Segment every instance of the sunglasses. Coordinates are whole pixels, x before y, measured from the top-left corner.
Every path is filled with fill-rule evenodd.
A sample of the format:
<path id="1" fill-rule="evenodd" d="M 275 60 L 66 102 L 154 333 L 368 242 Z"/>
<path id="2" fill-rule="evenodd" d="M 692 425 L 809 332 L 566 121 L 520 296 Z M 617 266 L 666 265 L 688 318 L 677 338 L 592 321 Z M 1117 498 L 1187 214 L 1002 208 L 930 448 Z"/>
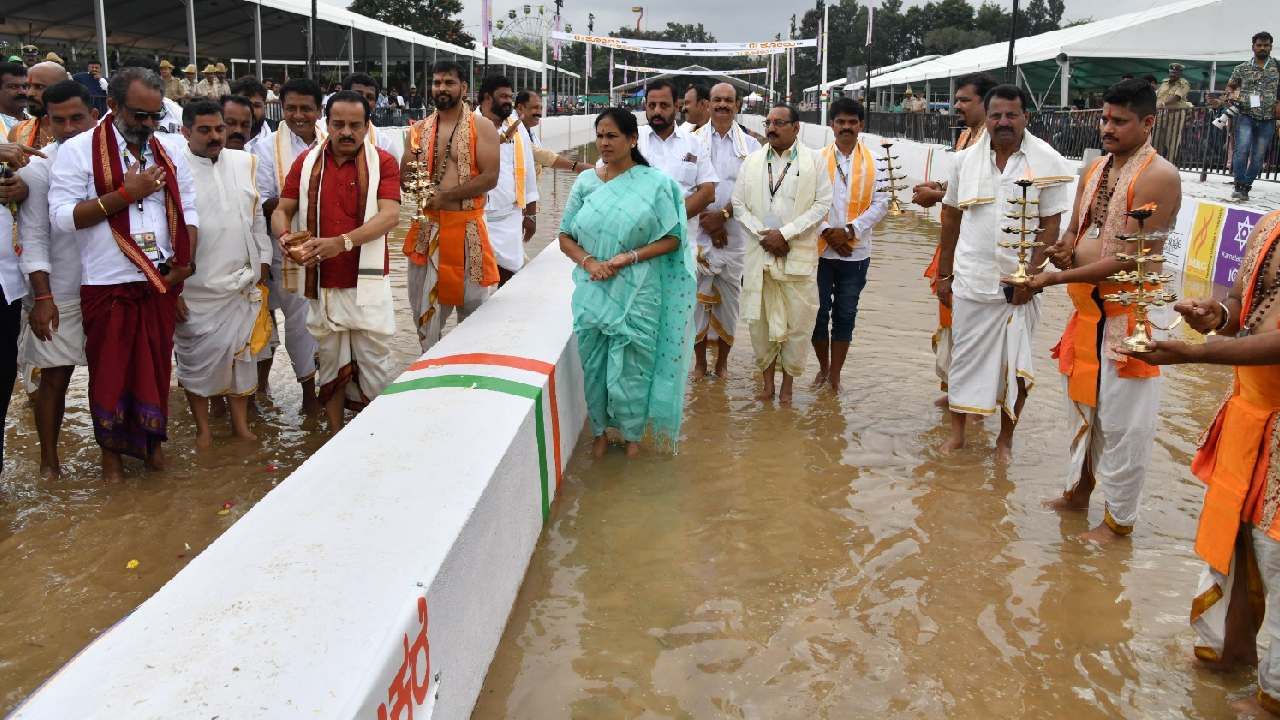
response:
<path id="1" fill-rule="evenodd" d="M 166 116 L 165 111 L 152 112 L 142 111 L 131 108 L 126 105 L 124 109 L 135 117 L 139 121 L 151 120 L 158 123 Z"/>

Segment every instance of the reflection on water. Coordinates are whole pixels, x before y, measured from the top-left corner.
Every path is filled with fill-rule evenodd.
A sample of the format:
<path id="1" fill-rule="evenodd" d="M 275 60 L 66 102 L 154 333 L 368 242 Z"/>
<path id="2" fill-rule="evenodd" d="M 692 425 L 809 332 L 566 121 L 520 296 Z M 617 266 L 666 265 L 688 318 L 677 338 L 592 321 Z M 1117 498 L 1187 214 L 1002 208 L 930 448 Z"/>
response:
<path id="1" fill-rule="evenodd" d="M 231 441 L 229 424 L 213 426 L 217 445 L 207 452 L 195 452 L 194 431 L 183 392 L 174 384 L 170 396 L 168 471 L 145 473 L 138 462 L 125 462 L 128 478 L 123 485 L 104 486 L 98 478 L 99 451 L 93 439 L 86 393 L 87 371 L 78 368 L 69 393 L 61 446 L 65 477 L 56 483 L 38 480 L 39 447 L 29 405 L 19 384 L 8 417 L 4 470 L 0 480 L 0 676 L 0 715 L 8 711 L 78 650 L 149 597 L 326 440 L 323 424 L 300 415 L 300 393 L 283 346 L 277 354 L 271 377 L 271 397 L 250 424 L 259 439 L 252 443 Z M 554 239 L 560 211 L 573 178 L 565 173 L 546 172 L 540 180 L 542 222 L 528 249 L 533 255 Z M 398 333 L 392 347 L 402 368 L 420 355 L 407 304 L 403 256 L 393 251 L 392 285 L 396 301 Z M 138 569 L 126 570 L 127 562 L 137 559 Z M 230 512 L 217 514 L 229 502 Z"/>
<path id="2" fill-rule="evenodd" d="M 1089 515 L 1058 516 L 1040 505 L 1060 492 L 1068 442 L 1060 380 L 1048 356 L 1069 315 L 1064 292 L 1049 292 L 1036 344 L 1038 378 L 1018 432 L 1015 463 L 1001 471 L 989 460 L 997 426 L 986 427 L 972 449 L 941 459 L 930 448 L 945 435 L 929 341 L 937 314 L 921 272 L 929 260 L 937 225 L 911 214 L 882 225 L 840 397 L 799 389 L 794 409 L 754 402 L 748 345 L 734 348 L 729 379 L 693 385 L 680 455 L 626 461 L 619 452 L 594 462 L 581 442 L 517 600 L 474 718 L 710 718 L 1231 717 L 1225 698 L 1250 683 L 1250 674 L 1216 675 L 1192 669 L 1188 607 L 1200 566 L 1190 550 L 1202 489 L 1186 470 L 1199 432 L 1210 418 L 1231 376 L 1223 369 L 1175 368 L 1167 374 L 1159 444 L 1152 456 L 1139 528 L 1131 540 L 1099 551 L 1073 537 L 1102 519 L 1100 492 Z"/>

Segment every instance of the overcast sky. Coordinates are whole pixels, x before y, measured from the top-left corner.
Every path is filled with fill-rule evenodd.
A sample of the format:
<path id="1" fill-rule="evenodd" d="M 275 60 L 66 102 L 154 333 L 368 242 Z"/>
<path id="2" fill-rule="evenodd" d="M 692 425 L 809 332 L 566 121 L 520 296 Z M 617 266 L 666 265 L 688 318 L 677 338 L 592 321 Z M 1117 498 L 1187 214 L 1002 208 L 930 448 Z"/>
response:
<path id="1" fill-rule="evenodd" d="M 747 41 L 771 39 L 778 32 L 786 33 L 792 13 L 799 15 L 810 6 L 808 2 L 775 2 L 767 0 L 700 0 L 694 3 L 687 0 L 610 0 L 606 2 L 590 2 L 586 0 L 565 0 L 564 17 L 579 33 L 587 29 L 587 13 L 595 13 L 595 30 L 602 34 L 626 24 L 634 25 L 635 15 L 629 11 L 633 4 L 645 6 L 645 29 L 663 27 L 668 22 L 694 23 L 701 22 L 719 41 Z M 1066 20 L 1085 18 L 1097 19 L 1154 7 L 1163 4 L 1162 0 L 1066 0 Z M 464 0 L 463 19 L 469 33 L 479 37 L 481 3 L 477 0 Z M 511 0 L 493 0 L 495 17 L 504 16 L 507 10 L 518 7 L 524 3 Z M 330 4 L 346 7 L 350 0 L 320 0 Z M 923 0 L 906 0 L 906 6 L 923 4 Z M 1007 8 L 1011 5 L 1010 0 L 997 0 Z M 550 7 L 552 0 L 540 0 Z M 1025 0 L 1020 0 L 1020 5 L 1025 8 Z"/>

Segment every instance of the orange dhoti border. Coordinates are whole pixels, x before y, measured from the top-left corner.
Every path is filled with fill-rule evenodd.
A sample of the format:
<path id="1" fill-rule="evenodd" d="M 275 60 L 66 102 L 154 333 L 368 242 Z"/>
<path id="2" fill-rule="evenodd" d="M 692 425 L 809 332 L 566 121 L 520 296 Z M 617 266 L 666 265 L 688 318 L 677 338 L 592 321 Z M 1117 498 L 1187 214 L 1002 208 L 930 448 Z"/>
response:
<path id="1" fill-rule="evenodd" d="M 445 322 L 456 308 L 461 322 L 485 301 L 499 280 L 497 264 L 489 242 L 483 206 L 468 210 L 429 210 L 425 212 L 427 222 L 423 228 L 416 219 L 406 235 L 403 252 L 409 259 L 407 278 L 410 304 L 418 330 L 420 344 L 424 352 L 439 340 Z M 427 237 L 418 241 L 423 232 Z"/>
<path id="2" fill-rule="evenodd" d="M 938 305 L 938 326 L 932 337 L 932 347 L 935 354 L 935 371 L 939 378 L 942 391 L 947 391 L 949 370 L 952 347 L 952 310 L 939 300 Z M 931 262 L 922 275 L 930 280 L 930 292 L 936 296 L 939 273 L 938 271 L 941 249 L 939 244 L 935 249 Z"/>
<path id="3" fill-rule="evenodd" d="M 1280 658 L 1271 659 L 1280 649 L 1280 619 L 1274 609 L 1280 606 L 1280 530 L 1275 521 L 1280 502 L 1280 486 L 1272 479 L 1276 446 L 1276 421 L 1280 408 L 1280 366 L 1238 366 L 1234 392 L 1214 419 L 1192 464 L 1192 470 L 1207 487 L 1194 549 L 1208 564 L 1201 576 L 1190 619 L 1199 637 L 1194 653 L 1202 660 L 1232 664 L 1258 662 L 1259 700 L 1269 711 L 1280 713 Z M 1269 647 L 1259 662 L 1256 652 L 1258 630 L 1264 632 L 1264 647 Z M 1268 605 L 1274 612 L 1263 615 Z"/>

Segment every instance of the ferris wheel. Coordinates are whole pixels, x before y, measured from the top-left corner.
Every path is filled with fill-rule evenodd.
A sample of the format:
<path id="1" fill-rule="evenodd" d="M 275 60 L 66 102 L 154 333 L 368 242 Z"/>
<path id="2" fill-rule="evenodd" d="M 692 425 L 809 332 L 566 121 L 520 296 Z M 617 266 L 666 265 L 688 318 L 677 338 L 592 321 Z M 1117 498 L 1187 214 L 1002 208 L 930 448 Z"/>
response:
<path id="1" fill-rule="evenodd" d="M 545 32 L 551 29 L 554 22 L 554 8 L 543 5 L 524 4 L 507 10 L 505 14 L 496 14 L 493 23 L 493 34 L 495 38 L 508 38 L 532 44 L 540 42 Z M 572 25 L 568 24 L 563 27 L 565 32 L 572 33 Z"/>

